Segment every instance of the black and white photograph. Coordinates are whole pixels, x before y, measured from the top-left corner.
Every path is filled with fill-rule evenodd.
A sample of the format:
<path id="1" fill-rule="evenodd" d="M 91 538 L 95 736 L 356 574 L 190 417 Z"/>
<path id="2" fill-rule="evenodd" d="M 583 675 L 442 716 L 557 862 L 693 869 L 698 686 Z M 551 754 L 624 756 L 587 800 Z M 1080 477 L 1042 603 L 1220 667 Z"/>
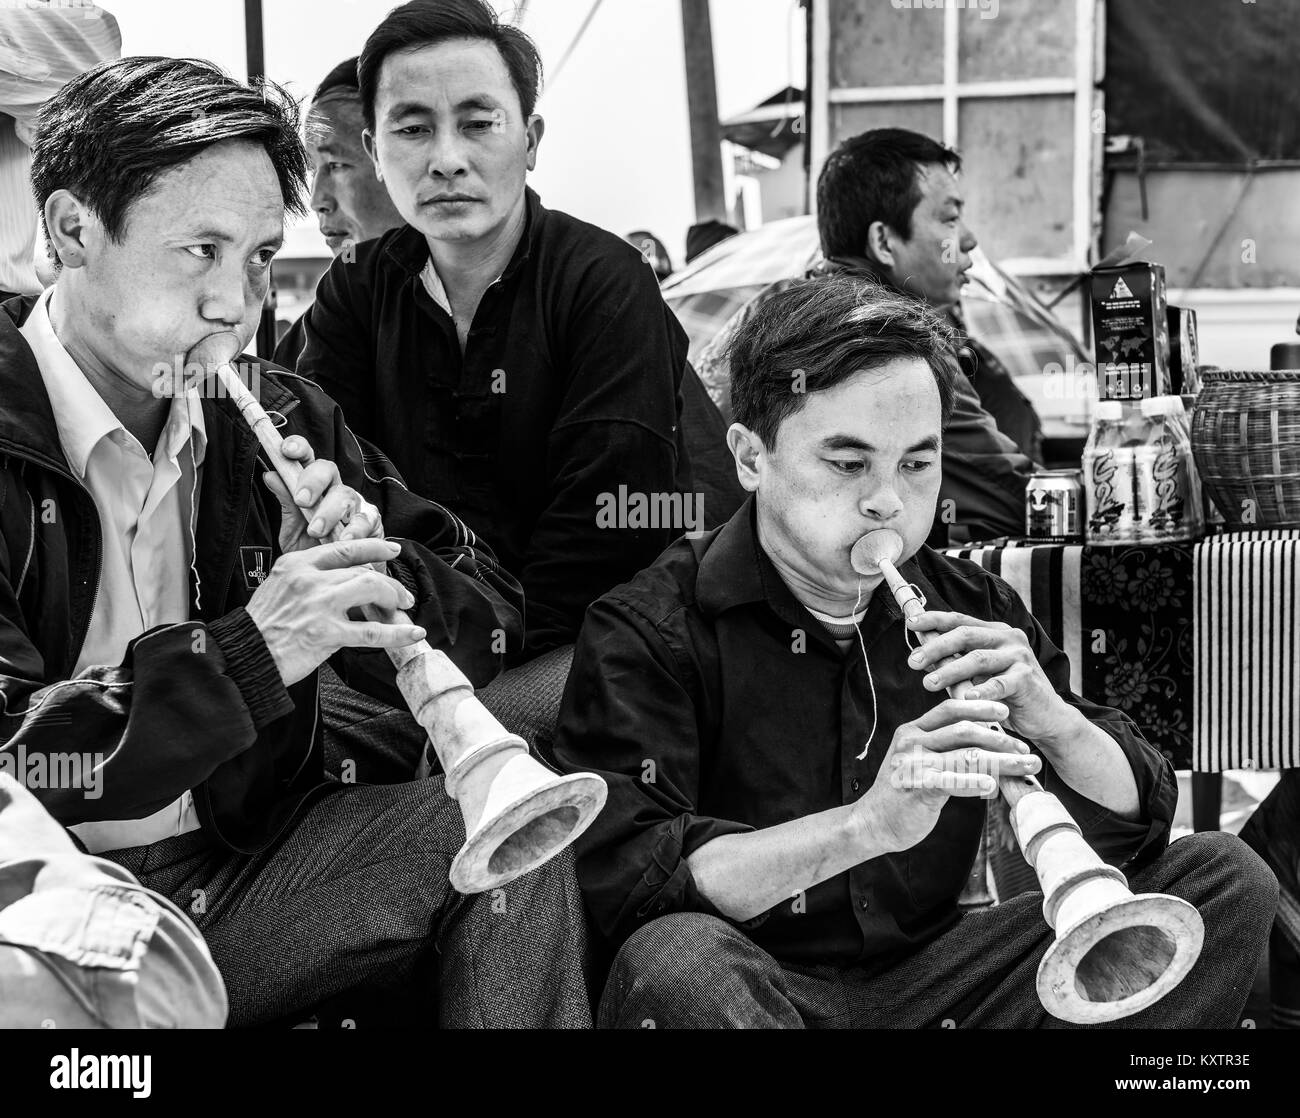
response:
<path id="1" fill-rule="evenodd" d="M 1300 0 L 408 0 L 0 0 L 0 1027 L 9 1030 L 13 1114 L 64 1101 L 232 1102 L 255 1083 L 265 1102 L 371 1105 L 413 1074 L 504 1092 L 570 1076 L 610 1102 L 721 1070 L 746 1092 L 833 1060 L 883 1062 L 890 1101 L 967 1102 L 998 1066 L 1041 1105 L 1239 1106 L 1292 1090 L 1286 1033 L 1300 1023 Z M 851 1031 L 846 1043 L 753 1050 L 739 1030 Z"/>

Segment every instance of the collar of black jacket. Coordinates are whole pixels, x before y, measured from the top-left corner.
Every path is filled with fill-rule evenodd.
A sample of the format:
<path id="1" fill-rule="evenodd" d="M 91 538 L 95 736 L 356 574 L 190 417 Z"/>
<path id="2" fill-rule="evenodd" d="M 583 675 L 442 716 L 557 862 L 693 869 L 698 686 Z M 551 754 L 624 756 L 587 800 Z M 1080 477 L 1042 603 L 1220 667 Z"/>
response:
<path id="1" fill-rule="evenodd" d="M 37 296 L 18 296 L 0 304 L 0 415 L 0 452 L 20 454 L 66 473 L 69 469 L 64 457 L 51 404 L 34 355 L 20 331 L 36 300 Z M 286 415 L 299 401 L 280 378 L 286 375 L 278 367 L 242 354 L 235 363 L 242 368 L 257 369 L 258 375 L 244 378 L 267 412 Z M 204 416 L 212 436 L 212 422 L 218 417 L 252 437 L 246 424 L 224 391 L 202 391 Z"/>
<path id="2" fill-rule="evenodd" d="M 731 607 L 763 601 L 784 621 L 796 628 L 806 624 L 806 610 L 787 586 L 759 542 L 756 521 L 756 497 L 751 495 L 747 501 L 717 533 L 700 561 L 696 583 L 696 600 L 704 615 L 714 617 Z M 946 611 L 951 609 L 921 566 L 934 554 L 924 545 L 919 553 L 899 568 L 901 574 L 920 590 L 928 609 Z M 883 596 L 883 605 L 890 623 L 901 618 L 902 613 L 891 593 Z"/>
<path id="3" fill-rule="evenodd" d="M 402 270 L 412 276 L 418 275 L 429 259 L 429 246 L 425 235 L 413 226 L 405 225 L 389 242 L 384 251 Z M 503 280 L 508 279 L 516 273 L 529 258 L 538 238 L 546 213 L 538 195 L 529 187 L 525 187 L 525 231 L 509 263 L 501 276 Z"/>

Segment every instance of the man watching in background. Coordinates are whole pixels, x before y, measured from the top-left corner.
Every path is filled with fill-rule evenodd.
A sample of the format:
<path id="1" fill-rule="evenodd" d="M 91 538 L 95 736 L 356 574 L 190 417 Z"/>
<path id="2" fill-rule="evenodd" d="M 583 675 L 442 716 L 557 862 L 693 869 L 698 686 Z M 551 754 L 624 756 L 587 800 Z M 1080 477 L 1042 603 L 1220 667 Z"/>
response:
<path id="1" fill-rule="evenodd" d="M 377 174 L 363 143 L 364 120 L 356 71 L 358 59 L 354 56 L 335 67 L 321 82 L 314 95 L 306 117 L 305 140 L 312 167 L 311 209 L 317 216 L 321 232 L 334 256 L 355 259 L 356 244 L 378 237 L 404 223 Z M 278 342 L 275 355 L 276 362 L 293 369 L 305 341 L 301 316 Z"/>
<path id="2" fill-rule="evenodd" d="M 964 223 L 964 203 L 956 177 L 962 163 L 956 153 L 924 135 L 900 129 L 878 129 L 848 139 L 828 158 L 818 181 L 818 226 L 823 260 L 812 273 L 819 276 L 845 274 L 868 279 L 922 301 L 956 321 L 960 293 L 977 239 Z M 965 375 L 956 381 L 953 411 L 944 432 L 944 475 L 938 514 L 929 542 L 936 547 L 960 540 L 986 539 L 1023 532 L 1025 486 L 1040 455 L 1041 428 L 1031 405 L 988 351 L 963 335 L 964 347 L 958 355 Z M 797 281 L 792 279 L 772 285 L 739 310 L 701 354 L 697 365 L 704 383 L 725 387 L 730 380 L 725 351 L 738 328 L 766 300 Z M 730 404 L 724 395 L 723 412 L 727 416 Z"/>
<path id="3" fill-rule="evenodd" d="M 617 515 L 611 524 L 597 517 L 621 493 L 651 499 L 689 490 L 689 468 L 678 424 L 687 341 L 640 254 L 620 237 L 544 207 L 524 180 L 535 164 L 545 122 L 535 112 L 542 65 L 532 41 L 479 0 L 417 0 L 391 12 L 367 41 L 358 66 L 367 151 L 406 225 L 357 247 L 355 262 L 335 259 L 302 322 L 305 340 L 296 368 L 337 398 L 352 430 L 385 452 L 414 491 L 445 503 L 475 531 L 488 534 L 504 566 L 522 581 L 527 601 L 525 646 L 516 663 L 571 645 L 589 603 L 648 564 L 673 538 L 696 525 Z"/>

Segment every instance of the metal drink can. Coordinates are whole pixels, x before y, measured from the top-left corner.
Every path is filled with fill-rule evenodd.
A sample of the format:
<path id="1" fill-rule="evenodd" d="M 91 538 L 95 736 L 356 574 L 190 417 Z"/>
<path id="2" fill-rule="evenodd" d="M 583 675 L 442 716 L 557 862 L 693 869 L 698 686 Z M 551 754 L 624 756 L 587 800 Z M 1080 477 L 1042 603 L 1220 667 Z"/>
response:
<path id="1" fill-rule="evenodd" d="M 1134 479 L 1134 453 L 1131 447 L 1108 447 L 1084 454 L 1084 470 L 1087 493 L 1087 541 L 1098 544 L 1135 541 L 1137 535 L 1137 522 Z"/>
<path id="2" fill-rule="evenodd" d="M 1029 539 L 1041 541 L 1077 543 L 1083 540 L 1084 495 L 1081 470 L 1038 470 L 1029 478 L 1026 489 L 1026 534 Z"/>

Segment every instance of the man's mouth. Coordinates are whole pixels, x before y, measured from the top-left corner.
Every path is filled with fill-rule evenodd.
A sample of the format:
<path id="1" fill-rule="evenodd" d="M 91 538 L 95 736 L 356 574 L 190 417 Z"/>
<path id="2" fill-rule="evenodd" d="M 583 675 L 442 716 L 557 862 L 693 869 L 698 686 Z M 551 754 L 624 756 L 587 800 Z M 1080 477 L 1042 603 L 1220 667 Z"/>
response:
<path id="1" fill-rule="evenodd" d="M 477 198 L 463 194 L 449 194 L 436 196 L 424 200 L 419 204 L 427 206 L 434 206 L 453 205 L 478 202 Z"/>

